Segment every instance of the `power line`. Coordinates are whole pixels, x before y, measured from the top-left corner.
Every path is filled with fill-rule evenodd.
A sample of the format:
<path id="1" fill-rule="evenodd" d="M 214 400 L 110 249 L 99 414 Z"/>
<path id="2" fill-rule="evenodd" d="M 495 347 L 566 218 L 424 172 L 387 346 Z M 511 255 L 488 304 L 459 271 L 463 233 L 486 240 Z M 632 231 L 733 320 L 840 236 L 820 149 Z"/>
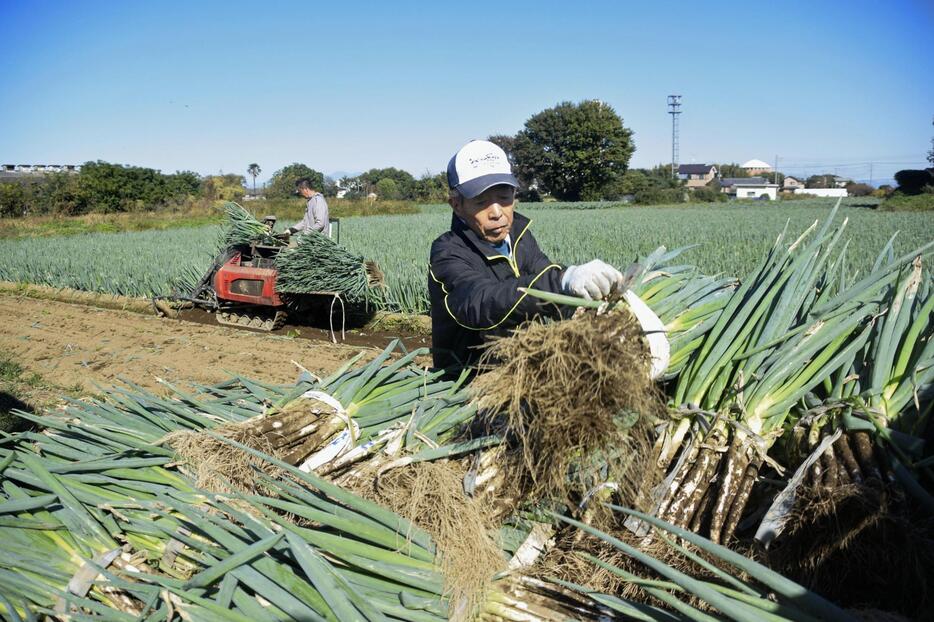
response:
<path id="1" fill-rule="evenodd" d="M 922 159 L 902 160 L 876 160 L 876 159 L 859 162 L 825 162 L 803 161 L 799 162 L 791 161 L 787 158 L 782 158 L 783 165 L 786 167 L 826 167 L 847 168 L 862 167 L 870 165 L 922 165 Z"/>
<path id="2" fill-rule="evenodd" d="M 789 159 L 808 160 L 859 161 L 873 159 L 906 160 L 915 159 L 918 155 L 917 151 L 912 153 L 892 154 L 864 154 L 855 156 L 843 155 L 816 156 L 812 154 L 810 155 L 802 155 L 798 154 L 783 156 Z"/>

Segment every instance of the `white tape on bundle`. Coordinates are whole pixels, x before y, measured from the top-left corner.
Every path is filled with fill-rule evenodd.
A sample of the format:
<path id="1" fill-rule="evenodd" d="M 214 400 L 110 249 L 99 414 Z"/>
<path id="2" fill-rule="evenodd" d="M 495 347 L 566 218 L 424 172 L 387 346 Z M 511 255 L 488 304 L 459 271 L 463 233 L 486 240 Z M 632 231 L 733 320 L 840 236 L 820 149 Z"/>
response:
<path id="1" fill-rule="evenodd" d="M 300 471 L 311 472 L 323 465 L 339 457 L 353 448 L 359 435 L 359 427 L 347 414 L 340 402 L 330 395 L 320 391 L 311 390 L 304 393 L 303 398 L 315 399 L 326 404 L 335 410 L 335 415 L 341 418 L 348 427 L 332 439 L 325 447 L 311 455 L 299 466 Z"/>
<path id="2" fill-rule="evenodd" d="M 339 457 L 334 464 L 330 465 L 333 469 L 341 468 L 358 460 L 370 453 L 376 446 L 384 444 L 387 438 L 395 432 L 395 428 L 387 428 L 380 431 L 375 437 L 363 444 L 354 447 Z"/>
<path id="3" fill-rule="evenodd" d="M 555 530 L 553 526 L 540 523 L 535 523 L 528 535 L 521 545 L 519 546 L 507 565 L 510 570 L 516 570 L 532 566 L 537 560 L 555 544 L 554 535 Z"/>
<path id="4" fill-rule="evenodd" d="M 667 368 L 670 360 L 670 345 L 666 335 L 665 327 L 660 319 L 637 294 L 631 290 L 627 290 L 624 295 L 625 299 L 633 313 L 637 318 L 649 344 L 652 361 L 650 376 L 653 380 L 660 378 Z"/>

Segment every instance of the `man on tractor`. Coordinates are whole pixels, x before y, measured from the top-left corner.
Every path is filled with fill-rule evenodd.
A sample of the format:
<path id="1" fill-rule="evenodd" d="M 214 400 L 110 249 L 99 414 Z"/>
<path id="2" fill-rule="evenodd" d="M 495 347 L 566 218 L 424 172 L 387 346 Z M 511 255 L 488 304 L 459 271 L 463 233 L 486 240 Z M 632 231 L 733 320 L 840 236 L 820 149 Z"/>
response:
<path id="1" fill-rule="evenodd" d="M 330 237 L 329 210 L 325 197 L 314 188 L 312 180 L 308 177 L 297 179 L 295 193 L 307 200 L 306 211 L 303 219 L 286 230 L 289 235 L 304 234 L 314 231 L 320 232 Z"/>
<path id="2" fill-rule="evenodd" d="M 518 184 L 505 153 L 499 146 L 487 141 L 475 140 L 462 147 L 450 160 L 447 171 L 450 205 L 453 211 L 450 229 L 433 242 L 430 255 L 429 278 L 434 366 L 452 371 L 475 363 L 481 352 L 479 348 L 489 337 L 499 335 L 536 316 L 557 316 L 562 312 L 554 306 L 520 292 L 518 288 L 531 288 L 595 299 L 601 298 L 623 285 L 623 276 L 617 269 L 598 259 L 582 265 L 563 267 L 550 261 L 539 247 L 529 228 L 531 220 L 514 211 Z"/>

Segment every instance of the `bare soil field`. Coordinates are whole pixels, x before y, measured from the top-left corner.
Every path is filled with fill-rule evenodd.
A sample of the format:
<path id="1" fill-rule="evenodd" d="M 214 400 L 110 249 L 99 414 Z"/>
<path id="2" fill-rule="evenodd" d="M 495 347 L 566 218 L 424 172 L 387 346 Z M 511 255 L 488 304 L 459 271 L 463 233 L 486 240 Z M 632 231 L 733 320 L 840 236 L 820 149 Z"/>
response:
<path id="1" fill-rule="evenodd" d="M 95 385 L 111 385 L 119 382 L 118 375 L 144 387 L 158 389 L 160 379 L 175 384 L 218 382 L 234 373 L 267 382 L 286 383 L 294 381 L 299 371 L 293 360 L 317 375 L 330 373 L 362 349 L 367 359 L 375 356 L 387 339 L 354 339 L 355 343 L 330 343 L 322 339 L 292 338 L 284 334 L 257 333 L 213 324 L 181 321 L 126 311 L 0 294 L 0 352 L 14 359 L 27 370 L 58 386 L 80 387 L 89 392 L 95 392 Z"/>

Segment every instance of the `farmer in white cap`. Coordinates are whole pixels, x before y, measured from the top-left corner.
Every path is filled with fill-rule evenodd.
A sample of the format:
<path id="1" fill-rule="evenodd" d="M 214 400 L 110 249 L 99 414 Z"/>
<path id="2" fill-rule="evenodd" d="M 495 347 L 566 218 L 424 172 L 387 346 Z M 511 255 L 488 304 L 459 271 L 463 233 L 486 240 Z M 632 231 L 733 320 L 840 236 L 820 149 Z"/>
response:
<path id="1" fill-rule="evenodd" d="M 503 150 L 492 142 L 475 140 L 462 147 L 450 160 L 447 171 L 449 202 L 453 211 L 451 228 L 434 241 L 431 248 L 429 278 L 434 359 L 435 367 L 452 370 L 473 364 L 480 354 L 478 347 L 490 336 L 498 335 L 537 315 L 556 316 L 561 312 L 554 306 L 520 292 L 518 288 L 531 288 L 595 299 L 602 298 L 623 284 L 623 276 L 617 269 L 598 259 L 577 266 L 563 267 L 552 262 L 540 249 L 529 228 L 531 220 L 514 211 L 516 190 L 519 186 Z"/>

